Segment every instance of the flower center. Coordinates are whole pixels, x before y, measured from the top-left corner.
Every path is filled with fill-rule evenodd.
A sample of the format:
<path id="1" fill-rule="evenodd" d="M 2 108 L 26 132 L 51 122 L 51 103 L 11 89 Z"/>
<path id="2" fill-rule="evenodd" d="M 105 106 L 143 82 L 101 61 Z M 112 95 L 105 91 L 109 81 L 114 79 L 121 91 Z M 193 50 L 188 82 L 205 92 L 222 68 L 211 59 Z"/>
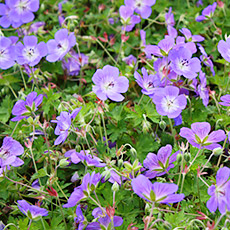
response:
<path id="1" fill-rule="evenodd" d="M 6 160 L 10 153 L 9 152 L 9 151 L 2 148 L 0 148 L 0 158 L 4 160 Z"/>
<path id="2" fill-rule="evenodd" d="M 170 108 L 172 107 L 174 102 L 171 100 L 167 100 L 167 107 Z"/>
<path id="3" fill-rule="evenodd" d="M 180 60 L 179 64 L 179 68 L 183 70 L 186 70 L 189 66 L 189 62 L 190 64 L 189 60 L 185 59 L 181 59 L 183 60 Z"/>
<path id="4" fill-rule="evenodd" d="M 0 51 L 0 58 L 4 58 L 5 54 L 5 50 L 3 49 L 1 50 Z"/>
<path id="5" fill-rule="evenodd" d="M 22 12 L 27 10 L 28 6 L 28 1 L 26 0 L 27 1 L 20 0 L 17 6 L 19 10 L 19 12 Z"/>
<path id="6" fill-rule="evenodd" d="M 114 88 L 115 85 L 114 82 L 111 81 L 110 83 L 105 86 L 106 91 L 107 90 L 112 90 L 110 89 Z"/>
<path id="7" fill-rule="evenodd" d="M 141 8 L 142 6 L 142 0 L 140 1 L 141 0 L 137 0 L 135 4 L 136 8 Z"/>

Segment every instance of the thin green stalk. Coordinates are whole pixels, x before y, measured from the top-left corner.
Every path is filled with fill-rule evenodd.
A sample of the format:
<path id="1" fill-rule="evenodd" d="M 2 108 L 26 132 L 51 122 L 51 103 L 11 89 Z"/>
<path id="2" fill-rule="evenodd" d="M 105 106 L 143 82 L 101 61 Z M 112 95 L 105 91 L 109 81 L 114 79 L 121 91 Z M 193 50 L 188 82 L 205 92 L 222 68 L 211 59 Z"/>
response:
<path id="1" fill-rule="evenodd" d="M 202 176 L 199 177 L 202 182 L 208 187 L 211 187 L 200 177 Z"/>
<path id="2" fill-rule="evenodd" d="M 20 121 L 18 121 L 15 126 L 10 136 L 12 137 Z"/>
<path id="3" fill-rule="evenodd" d="M 198 156 L 201 150 L 201 144 L 199 148 L 199 149 L 196 155 L 190 164 L 187 170 L 191 169 L 189 168 L 191 167 Z"/>
<path id="4" fill-rule="evenodd" d="M 63 211 L 63 209 L 60 201 L 59 196 L 57 196 L 57 200 L 59 204 L 60 209 L 63 219 L 65 225 L 65 229 L 67 229 L 67 225 Z"/>
<path id="5" fill-rule="evenodd" d="M 19 229 L 15 224 L 11 223 L 10 223 L 6 225 L 3 230 L 7 230 L 7 227 L 12 226 L 13 226 L 17 229 Z"/>
<path id="6" fill-rule="evenodd" d="M 105 123 L 103 112 L 101 115 L 102 119 L 103 127 L 105 135 L 107 150 L 108 154 L 109 152 L 109 145 L 108 141 L 106 128 Z"/>
<path id="7" fill-rule="evenodd" d="M 30 219 L 29 225 L 27 229 L 28 230 L 30 229 L 32 223 L 32 219 Z"/>
<path id="8" fill-rule="evenodd" d="M 200 208 L 201 200 L 200 196 L 200 192 L 199 181 L 198 174 L 197 176 L 197 189 L 199 202 L 199 210 Z"/>
<path id="9" fill-rule="evenodd" d="M 98 202 L 93 198 L 89 195 L 89 198 L 100 208 L 103 213 L 107 215 L 104 209 L 101 205 L 100 202 Z"/>
<path id="10" fill-rule="evenodd" d="M 217 165 L 218 168 L 221 161 L 222 155 L 222 153 L 219 157 Z M 224 149 L 227 142 L 228 138 L 226 138 L 223 145 L 223 149 Z"/>
<path id="11" fill-rule="evenodd" d="M 68 199 L 64 192 L 56 180 L 56 184 L 59 189 L 65 198 L 67 201 Z"/>
<path id="12" fill-rule="evenodd" d="M 28 148 L 30 149 L 30 151 L 33 163 L 34 165 L 35 171 L 38 175 L 38 170 L 36 164 L 34 156 L 32 149 L 32 147 Z M 41 182 L 40 177 L 38 178 L 40 186 L 42 186 Z"/>
<path id="13" fill-rule="evenodd" d="M 27 90 L 27 87 L 24 76 L 21 66 L 19 64 L 19 67 L 22 78 L 25 89 Z"/>
<path id="14" fill-rule="evenodd" d="M 11 86 L 10 84 L 6 85 L 8 86 L 16 99 L 17 99 L 17 96 L 15 92 Z"/>
<path id="15" fill-rule="evenodd" d="M 146 229 L 144 230 L 148 230 L 148 226 L 149 226 L 153 213 L 153 210 L 155 206 L 153 202 L 151 203 L 152 205 L 149 217 L 146 225 Z"/>
<path id="16" fill-rule="evenodd" d="M 188 9 L 189 7 L 190 9 L 190 5 L 189 0 L 187 0 Z"/>
<path id="17" fill-rule="evenodd" d="M 110 58 L 114 63 L 115 65 L 119 65 L 118 64 L 108 51 L 102 43 L 97 39 L 96 38 L 97 43 L 101 46 Z"/>
<path id="18" fill-rule="evenodd" d="M 172 122 L 170 118 L 168 118 L 171 130 L 171 133 L 174 139 L 174 143 L 177 144 L 175 136 L 175 131 L 173 127 Z"/>
<path id="19" fill-rule="evenodd" d="M 46 228 L 43 220 L 42 217 L 40 219 L 42 223 L 43 229 L 46 230 Z"/>

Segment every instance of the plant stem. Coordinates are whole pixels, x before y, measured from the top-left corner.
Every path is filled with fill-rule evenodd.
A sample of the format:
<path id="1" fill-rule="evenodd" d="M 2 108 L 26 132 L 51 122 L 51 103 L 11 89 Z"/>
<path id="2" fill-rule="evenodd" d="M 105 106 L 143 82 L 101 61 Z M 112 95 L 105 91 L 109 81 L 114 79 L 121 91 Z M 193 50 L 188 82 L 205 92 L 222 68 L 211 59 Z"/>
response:
<path id="1" fill-rule="evenodd" d="M 15 92 L 11 86 L 10 84 L 6 85 L 8 86 L 16 99 L 17 99 L 17 96 Z"/>
<path id="2" fill-rule="evenodd" d="M 65 226 L 66 230 L 67 228 L 68 230 L 65 218 L 63 211 L 63 209 L 60 201 L 59 196 L 57 196 L 57 200 L 59 204 L 60 209 L 63 219 Z"/>
<path id="3" fill-rule="evenodd" d="M 34 165 L 35 171 L 38 175 L 38 170 L 36 164 L 34 156 L 32 149 L 32 147 L 29 148 L 30 151 L 33 163 Z M 40 177 L 38 178 L 40 186 L 42 186 L 41 182 Z"/>
<path id="4" fill-rule="evenodd" d="M 189 166 L 187 170 L 191 169 L 189 168 L 191 167 L 198 156 L 201 150 L 201 144 L 199 148 L 199 149 L 196 155 Z"/>
<path id="5" fill-rule="evenodd" d="M 41 216 L 40 220 L 41 218 L 42 225 L 44 230 L 46 230 L 46 228 L 43 220 Z"/>
<path id="6" fill-rule="evenodd" d="M 30 229 L 32 223 L 32 219 L 30 219 L 29 225 L 27 229 L 28 230 Z"/>
<path id="7" fill-rule="evenodd" d="M 149 217 L 146 225 L 146 229 L 144 230 L 148 230 L 148 227 L 151 222 L 150 223 L 152 216 L 154 207 L 155 207 L 154 203 L 153 202 L 151 203 L 152 205 Z"/>
<path id="8" fill-rule="evenodd" d="M 22 78 L 25 89 L 26 91 L 27 89 L 27 87 L 24 76 L 21 66 L 19 64 L 19 67 Z"/>
<path id="9" fill-rule="evenodd" d="M 15 126 L 10 136 L 12 137 L 20 121 L 18 121 Z"/>
<path id="10" fill-rule="evenodd" d="M 105 135 L 107 150 L 108 154 L 109 152 L 109 145 L 108 141 L 106 128 L 105 123 L 104 117 L 103 113 L 101 114 L 103 126 Z"/>
<path id="11" fill-rule="evenodd" d="M 59 189 L 65 198 L 67 201 L 68 199 L 64 192 L 56 180 L 56 184 Z"/>

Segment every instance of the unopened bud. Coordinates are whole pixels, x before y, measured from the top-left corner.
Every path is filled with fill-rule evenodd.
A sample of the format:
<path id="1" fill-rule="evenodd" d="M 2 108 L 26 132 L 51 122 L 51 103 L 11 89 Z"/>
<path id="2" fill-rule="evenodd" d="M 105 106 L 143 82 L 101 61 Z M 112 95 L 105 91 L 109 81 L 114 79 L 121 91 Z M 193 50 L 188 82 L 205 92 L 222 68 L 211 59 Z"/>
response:
<path id="1" fill-rule="evenodd" d="M 223 149 L 220 147 L 216 148 L 213 150 L 214 155 L 217 156 L 221 155 L 223 153 Z"/>
<path id="2" fill-rule="evenodd" d="M 80 152 L 81 150 L 81 146 L 80 145 L 76 145 L 75 148 L 76 152 Z"/>
<path id="3" fill-rule="evenodd" d="M 136 158 L 137 157 L 137 153 L 136 149 L 132 147 L 130 150 L 130 152 L 132 155 L 132 156 Z"/>
<path id="4" fill-rule="evenodd" d="M 65 166 L 69 165 L 69 161 L 66 159 L 68 158 L 64 159 L 61 159 L 59 163 L 59 167 L 62 168 L 67 167 Z"/>
<path id="5" fill-rule="evenodd" d="M 113 192 L 115 192 L 119 191 L 119 186 L 117 182 L 115 182 L 112 186 L 112 188 L 111 188 Z"/>
<path id="6" fill-rule="evenodd" d="M 123 160 L 121 159 L 119 159 L 118 162 L 118 167 L 121 168 L 123 164 Z"/>
<path id="7" fill-rule="evenodd" d="M 131 164 L 130 163 L 126 161 L 125 163 L 124 161 L 124 167 L 128 170 L 126 171 L 131 172 L 133 168 Z"/>
<path id="8" fill-rule="evenodd" d="M 191 158 L 191 154 L 189 153 L 185 153 L 184 155 L 184 159 L 188 162 L 189 162 Z"/>
<path id="9" fill-rule="evenodd" d="M 79 179 L 79 177 L 78 172 L 75 172 L 73 176 L 71 178 L 71 182 L 73 183 Z"/>
<path id="10" fill-rule="evenodd" d="M 159 127 L 164 131 L 166 129 L 166 125 L 165 121 L 161 120 L 159 123 Z"/>

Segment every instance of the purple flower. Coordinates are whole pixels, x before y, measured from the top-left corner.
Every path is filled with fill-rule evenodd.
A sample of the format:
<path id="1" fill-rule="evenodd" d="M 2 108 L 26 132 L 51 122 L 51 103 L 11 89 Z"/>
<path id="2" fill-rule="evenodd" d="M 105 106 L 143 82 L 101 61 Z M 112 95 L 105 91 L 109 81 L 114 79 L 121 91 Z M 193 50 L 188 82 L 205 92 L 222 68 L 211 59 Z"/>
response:
<path id="1" fill-rule="evenodd" d="M 185 109 L 187 102 L 185 95 L 179 95 L 179 90 L 177 87 L 171 86 L 167 86 L 164 88 L 158 88 L 152 98 L 154 103 L 155 103 L 157 112 L 161 115 L 166 116 L 167 116 L 170 118 L 175 118 L 179 116 L 183 109 Z"/>
<path id="2" fill-rule="evenodd" d="M 24 149 L 22 145 L 11 137 L 6 137 L 3 139 L 3 143 L 0 149 L 0 167 L 3 168 L 6 166 L 13 165 L 11 166 L 18 167 L 25 163 L 19 158 L 17 156 L 21 155 L 24 153 Z"/>
<path id="3" fill-rule="evenodd" d="M 128 89 L 129 85 L 129 82 L 127 78 L 123 76 L 119 76 L 119 69 L 115 67 L 108 65 L 107 65 L 102 68 L 104 69 L 98 69 L 93 76 L 92 79 L 95 85 L 94 87 L 93 85 L 93 91 L 97 96 L 99 99 L 104 101 L 108 98 L 111 100 L 118 102 L 123 100 L 124 98 L 121 94 L 121 93 L 125 93 Z"/>
<path id="4" fill-rule="evenodd" d="M 181 113 L 178 117 L 174 118 L 174 126 L 178 126 L 182 124 L 183 120 L 182 119 Z"/>
<path id="5" fill-rule="evenodd" d="M 159 85 L 157 86 L 165 86 L 170 83 L 171 85 L 171 79 L 176 80 L 177 78 L 177 74 L 173 71 L 172 70 L 169 65 L 168 58 L 166 57 L 162 57 L 164 58 L 158 58 L 154 63 L 154 68 L 157 73 L 157 75 L 159 79 Z"/>
<path id="6" fill-rule="evenodd" d="M 34 20 L 34 16 L 33 12 L 36 12 L 39 8 L 39 0 L 13 0 L 9 1 L 6 1 L 6 5 L 10 8 L 10 10 L 6 15 L 11 19 L 12 25 L 15 28 L 21 26 L 22 24 L 30 22 Z"/>
<path id="7" fill-rule="evenodd" d="M 31 112 L 35 112 L 38 108 L 37 107 L 41 104 L 43 99 L 43 95 L 41 93 L 38 97 L 36 92 L 32 92 L 26 97 L 25 101 L 23 100 L 21 100 L 17 101 L 12 110 L 12 114 L 16 116 L 10 120 L 15 121 L 19 121 L 25 118 L 28 118 L 31 114 Z"/>
<path id="8" fill-rule="evenodd" d="M 126 6 L 131 8 L 132 9 L 137 13 L 141 15 L 142 18 L 146 19 L 151 15 L 152 11 L 151 6 L 153 6 L 156 2 L 156 0 L 125 0 L 125 4 Z"/>
<path id="9" fill-rule="evenodd" d="M 46 58 L 47 61 L 51 62 L 55 62 L 62 59 L 70 50 L 76 43 L 76 39 L 74 33 L 70 33 L 68 36 L 68 30 L 64 28 L 59 30 L 55 33 L 55 39 L 52 39 L 47 42 L 48 54 Z"/>
<path id="10" fill-rule="evenodd" d="M 173 47 L 175 43 L 174 38 L 168 37 L 164 39 L 159 42 L 158 45 L 147 45 L 145 49 L 145 51 L 146 55 L 153 54 L 153 55 L 161 57 L 168 56 L 169 52 Z"/>
<path id="11" fill-rule="evenodd" d="M 203 21 L 204 20 L 212 18 L 213 15 L 216 8 L 217 4 L 215 1 L 213 4 L 208 6 L 204 9 L 203 8 L 202 14 L 203 15 L 201 15 L 197 17 L 196 16 L 196 21 L 199 22 Z"/>
<path id="12" fill-rule="evenodd" d="M 168 35 L 165 36 L 165 38 L 169 37 L 176 38 L 178 36 L 178 32 L 177 31 L 173 26 L 169 25 L 168 24 L 167 29 Z"/>
<path id="13" fill-rule="evenodd" d="M 19 200 L 17 201 L 19 210 L 30 219 L 36 219 L 38 217 L 44 216 L 48 216 L 48 211 L 46 209 L 38 207 L 39 206 L 31 205 L 24 200 Z"/>
<path id="14" fill-rule="evenodd" d="M 205 38 L 200 35 L 192 35 L 192 34 L 190 30 L 186 28 L 182 28 L 180 31 L 185 37 L 188 42 L 201 42 L 205 40 Z"/>
<path id="15" fill-rule="evenodd" d="M 39 190 L 40 188 L 39 180 L 37 179 L 31 184 L 31 188 L 32 187 Z"/>
<path id="16" fill-rule="evenodd" d="M 11 10 L 7 4 L 0 3 L 0 14 L 2 17 L 0 19 L 0 26 L 4 27 L 2 28 L 7 28 L 11 25 L 12 21 L 12 19 L 9 15 L 9 14 Z"/>
<path id="17" fill-rule="evenodd" d="M 145 176 L 151 179 L 157 176 L 161 176 L 165 174 L 172 168 L 174 167 L 173 161 L 174 163 L 176 160 L 177 154 L 180 152 L 178 151 L 172 155 L 172 146 L 168 144 L 164 147 L 161 147 L 158 152 L 157 155 L 153 153 L 148 153 L 147 157 L 146 158 L 143 162 L 144 167 L 148 169 L 149 170 L 145 172 Z"/>
<path id="18" fill-rule="evenodd" d="M 172 12 L 172 7 L 170 7 L 168 11 L 165 15 L 165 21 L 167 25 L 169 25 L 174 26 L 175 24 L 174 16 Z"/>
<path id="19" fill-rule="evenodd" d="M 128 31 L 128 32 L 132 30 L 136 23 L 137 25 L 141 20 L 139 16 L 135 15 L 133 15 L 133 9 L 130 8 L 130 7 L 122 5 L 119 9 L 120 17 L 121 17 L 121 21 L 124 27 L 123 26 L 122 30 Z"/>
<path id="20" fill-rule="evenodd" d="M 178 190 L 178 186 L 174 184 L 166 183 L 162 183 L 156 182 L 152 184 L 150 180 L 146 177 L 142 175 L 137 176 L 134 180 L 132 180 L 131 184 L 134 191 L 140 197 L 148 202 L 161 203 L 166 204 L 179 202 L 184 199 L 184 194 L 173 194 Z"/>
<path id="21" fill-rule="evenodd" d="M 16 56 L 16 60 L 20 65 L 27 64 L 30 66 L 34 66 L 40 62 L 41 58 L 47 55 L 47 47 L 45 43 L 43 42 L 41 42 L 37 44 L 38 40 L 36 36 L 25 36 L 23 39 L 24 45 L 20 42 L 17 43 L 15 47 Z"/>
<path id="22" fill-rule="evenodd" d="M 221 96 L 220 99 L 221 100 L 223 101 L 218 103 L 224 106 L 230 106 L 230 94 L 226 94 L 228 95 Z"/>
<path id="23" fill-rule="evenodd" d="M 155 88 L 158 84 L 159 80 L 156 75 L 148 75 L 147 71 L 144 67 L 141 69 L 143 76 L 143 77 L 136 71 L 135 70 L 134 76 L 136 80 L 136 81 L 141 88 L 142 86 L 142 90 L 141 92 L 146 95 L 153 96 L 154 92 L 155 92 Z"/>
<path id="24" fill-rule="evenodd" d="M 201 44 L 197 44 L 199 48 L 199 49 L 202 54 L 200 57 L 200 59 L 206 66 L 210 67 L 211 73 L 212 71 L 213 76 L 215 76 L 215 72 L 213 67 L 213 63 L 211 59 L 207 54 L 205 50 Z"/>
<path id="25" fill-rule="evenodd" d="M 94 171 L 92 174 L 88 173 L 85 175 L 82 181 L 82 184 L 74 189 L 73 193 L 70 196 L 68 200 L 67 204 L 63 205 L 64 208 L 67 208 L 75 206 L 78 202 L 85 198 L 87 198 L 90 193 L 95 190 L 95 189 L 97 185 L 101 179 L 101 177 L 100 173 L 97 173 L 97 175 Z"/>
<path id="26" fill-rule="evenodd" d="M 216 143 L 225 140 L 226 138 L 225 132 L 222 130 L 214 131 L 210 133 L 211 129 L 211 127 L 209 123 L 205 122 L 196 122 L 191 125 L 191 129 L 190 129 L 186 127 L 181 128 L 179 135 L 187 139 L 187 140 L 191 145 L 196 147 L 198 148 L 212 150 L 216 148 L 220 147 L 222 146 Z"/>
<path id="27" fill-rule="evenodd" d="M 70 157 L 71 161 L 75 164 L 78 164 L 79 162 L 86 163 L 87 166 L 104 167 L 106 166 L 106 164 L 101 162 L 103 161 L 99 158 L 93 155 L 91 155 L 89 150 L 84 151 L 82 150 L 79 152 L 75 152 L 77 151 L 73 149 L 71 150 L 70 150 L 65 153 L 65 157 Z"/>
<path id="28" fill-rule="evenodd" d="M 197 7 L 202 6 L 203 6 L 203 1 L 202 0 L 198 0 L 196 4 Z"/>
<path id="29" fill-rule="evenodd" d="M 173 49 L 175 50 L 179 50 L 181 48 L 185 48 L 189 50 L 191 50 L 189 51 L 193 54 L 197 52 L 197 50 L 196 46 L 194 42 L 185 42 L 185 37 L 179 36 L 176 39 L 176 44 Z"/>
<path id="30" fill-rule="evenodd" d="M 7 69 L 11 67 L 15 64 L 15 49 L 13 45 L 12 46 L 12 42 L 9 38 L 3 37 L 0 36 L 0 68 L 3 69 Z M 1 5 L 0 3 L 0 7 L 1 9 Z"/>
<path id="31" fill-rule="evenodd" d="M 61 115 L 57 117 L 56 120 L 53 120 L 50 122 L 57 123 L 57 125 L 55 129 L 55 135 L 59 135 L 59 137 L 55 140 L 54 145 L 59 145 L 60 143 L 64 143 L 65 139 L 66 140 L 69 133 L 69 129 L 71 125 L 71 120 L 75 118 L 80 111 L 81 109 L 81 107 L 73 110 L 71 114 L 65 111 L 63 111 L 59 114 Z"/>
<path id="32" fill-rule="evenodd" d="M 200 62 L 198 58 L 192 58 L 192 54 L 190 50 L 182 47 L 178 49 L 180 50 L 171 50 L 169 53 L 169 59 L 171 62 L 170 67 L 171 65 L 172 70 L 178 74 L 178 75 L 182 75 L 187 78 L 192 79 L 196 77 L 198 72 L 201 70 L 201 66 Z"/>
<path id="33" fill-rule="evenodd" d="M 200 84 L 198 86 L 198 92 L 200 96 L 202 99 L 204 106 L 208 107 L 207 106 L 209 101 L 209 92 L 207 88 L 207 84 L 205 74 L 204 72 L 200 71 L 199 77 L 200 79 Z"/>
<path id="34" fill-rule="evenodd" d="M 79 204 L 76 209 L 76 217 L 74 219 L 75 222 L 78 227 L 77 229 L 79 230 L 83 230 L 85 226 L 84 221 L 86 220 L 81 209 L 81 205 Z"/>
<path id="35" fill-rule="evenodd" d="M 105 209 L 102 210 L 102 209 L 98 207 L 93 210 L 92 215 L 95 216 L 93 217 L 99 221 L 97 222 L 93 222 L 89 224 L 86 228 L 86 230 L 90 230 L 97 229 L 99 230 L 103 228 L 100 227 L 102 226 L 106 229 L 108 229 L 110 222 L 111 224 L 111 219 L 107 214 Z M 122 225 L 123 223 L 123 219 L 119 216 L 115 216 L 114 215 L 113 220 L 114 227 L 118 227 Z"/>
<path id="36" fill-rule="evenodd" d="M 229 62 L 230 62 L 230 38 L 227 38 L 226 43 L 224 40 L 220 40 L 217 47 L 219 52 L 224 59 Z"/>
<path id="37" fill-rule="evenodd" d="M 75 75 L 76 76 L 79 74 L 81 67 L 88 63 L 88 56 L 85 55 L 81 53 L 80 56 L 74 50 L 70 50 L 69 55 L 70 53 L 71 57 L 68 57 L 67 60 L 63 59 L 62 61 L 62 65 L 63 69 L 67 71 L 68 75 L 73 76 Z"/>
<path id="38" fill-rule="evenodd" d="M 45 24 L 45 22 L 41 22 L 43 21 L 39 22 L 36 22 L 32 24 L 31 25 L 28 31 L 28 34 L 35 33 L 33 34 L 38 34 L 36 33 L 40 30 L 44 32 L 45 32 L 43 28 L 44 28 Z"/>
<path id="39" fill-rule="evenodd" d="M 137 58 L 132 55 L 129 55 L 129 56 L 122 59 L 126 64 L 133 67 L 134 66 L 135 66 L 137 59 Z"/>
<path id="40" fill-rule="evenodd" d="M 217 208 L 218 208 L 221 214 L 223 214 L 228 210 L 230 210 L 229 194 L 230 190 L 230 182 L 228 181 L 230 174 L 230 169 L 226 167 L 223 167 L 218 170 L 216 177 L 216 185 L 211 185 L 208 189 L 208 194 L 212 197 L 208 200 L 207 204 L 207 208 L 211 211 L 209 212 L 215 212 Z"/>

